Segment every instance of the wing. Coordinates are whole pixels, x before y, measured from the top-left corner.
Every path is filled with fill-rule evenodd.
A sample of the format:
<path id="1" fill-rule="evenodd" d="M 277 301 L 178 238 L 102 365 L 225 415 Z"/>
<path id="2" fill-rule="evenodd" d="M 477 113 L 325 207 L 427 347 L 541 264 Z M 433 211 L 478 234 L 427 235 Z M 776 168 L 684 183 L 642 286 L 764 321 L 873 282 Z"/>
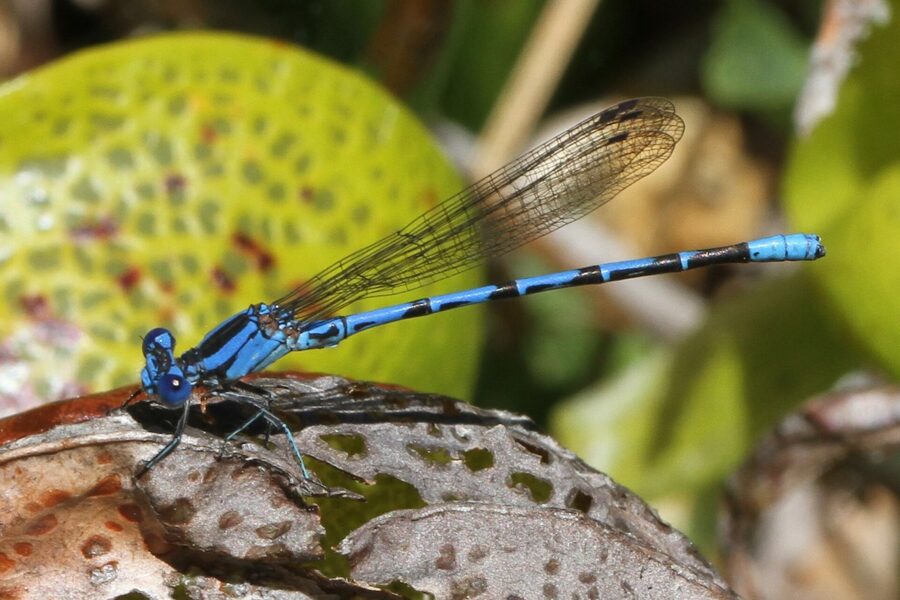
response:
<path id="1" fill-rule="evenodd" d="M 653 171 L 669 157 L 685 126 L 669 100 L 652 97 L 626 101 L 594 115 L 435 206 L 399 230 L 341 259 L 275 302 L 302 322 L 314 322 L 337 314 L 341 309 L 363 298 L 384 296 L 414 289 L 468 269 L 486 259 L 499 256 L 588 214 L 631 184 Z"/>

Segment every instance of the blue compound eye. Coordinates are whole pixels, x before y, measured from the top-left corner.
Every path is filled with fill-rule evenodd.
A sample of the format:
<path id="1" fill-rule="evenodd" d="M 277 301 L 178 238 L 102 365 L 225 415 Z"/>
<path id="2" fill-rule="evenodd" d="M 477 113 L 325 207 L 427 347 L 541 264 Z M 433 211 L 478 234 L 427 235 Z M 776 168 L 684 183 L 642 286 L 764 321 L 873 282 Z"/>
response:
<path id="1" fill-rule="evenodd" d="M 192 386 L 184 377 L 170 373 L 166 373 L 159 380 L 157 384 L 157 391 L 161 400 L 167 404 L 173 406 L 180 406 L 190 397 L 192 390 Z"/>
<path id="2" fill-rule="evenodd" d="M 174 348 L 175 342 L 174 336 L 165 328 L 158 327 L 151 330 L 144 336 L 142 348 L 144 355 L 146 355 L 157 347 L 161 347 L 170 350 Z"/>

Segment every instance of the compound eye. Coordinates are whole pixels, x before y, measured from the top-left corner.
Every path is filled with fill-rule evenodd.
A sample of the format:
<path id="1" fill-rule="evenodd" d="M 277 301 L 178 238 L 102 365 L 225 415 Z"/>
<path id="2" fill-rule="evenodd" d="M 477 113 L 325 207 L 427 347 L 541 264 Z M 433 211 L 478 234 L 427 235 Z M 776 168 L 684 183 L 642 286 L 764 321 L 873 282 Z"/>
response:
<path id="1" fill-rule="evenodd" d="M 192 390 L 192 386 L 184 377 L 170 373 L 165 373 L 159 380 L 157 385 L 159 397 L 167 404 L 171 406 L 180 406 L 190 397 Z"/>
<path id="2" fill-rule="evenodd" d="M 166 328 L 158 327 L 149 331 L 143 338 L 142 350 L 144 355 L 146 355 L 159 347 L 169 350 L 174 349 L 175 341 L 174 337 Z"/>

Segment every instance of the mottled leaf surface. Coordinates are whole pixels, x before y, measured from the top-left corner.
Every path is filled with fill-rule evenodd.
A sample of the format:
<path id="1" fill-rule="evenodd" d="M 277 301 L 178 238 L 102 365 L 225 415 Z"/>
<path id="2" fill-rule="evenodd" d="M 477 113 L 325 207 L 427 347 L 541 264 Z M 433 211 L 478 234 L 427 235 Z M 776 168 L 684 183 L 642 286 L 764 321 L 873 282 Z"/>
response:
<path id="1" fill-rule="evenodd" d="M 7 511 L 0 526 L 0 588 L 14 597 L 36 598 L 63 584 L 77 598 L 107 597 L 137 589 L 149 597 L 165 597 L 177 589 L 191 598 L 207 598 L 206 590 L 241 584 L 250 598 L 393 597 L 375 585 L 409 594 L 414 590 L 439 597 L 533 597 L 539 591 L 564 597 L 652 592 L 662 597 L 731 598 L 728 587 L 685 537 L 660 520 L 640 498 L 589 467 L 516 414 L 475 408 L 448 398 L 330 376 L 282 376 L 251 379 L 255 392 L 228 390 L 194 403 L 185 435 L 177 450 L 144 476 L 134 478 L 139 464 L 154 455 L 169 438 L 177 412 L 142 401 L 106 416 L 106 409 L 119 403 L 127 391 L 71 401 L 95 408 L 83 411 L 42 409 L 0 422 L 6 445 L 0 449 L 0 478 Z M 271 432 L 267 445 L 263 426 L 224 445 L 222 436 L 246 420 L 261 401 L 289 424 L 315 478 L 303 480 L 281 433 Z"/>
<path id="2" fill-rule="evenodd" d="M 398 578 L 439 598 L 680 598 L 733 598 L 731 594 L 693 570 L 681 568 L 667 556 L 658 554 L 620 530 L 601 524 L 578 512 L 545 508 L 528 508 L 475 503 L 455 503 L 413 511 L 399 511 L 376 519 L 350 535 L 340 549 L 350 555 L 355 578 L 383 583 Z"/>
<path id="3" fill-rule="evenodd" d="M 388 94 L 362 75 L 287 43 L 232 34 L 191 32 L 140 38 L 87 49 L 0 85 L 0 295 L 0 415 L 35 404 L 134 382 L 141 363 L 140 339 L 151 327 L 164 326 L 173 330 L 183 352 L 223 319 L 252 303 L 275 300 L 335 261 L 401 227 L 463 186 L 423 126 Z M 432 389 L 464 397 L 469 395 L 478 358 L 480 311 L 476 308 L 432 320 L 397 324 L 374 337 L 359 336 L 330 351 L 293 354 L 278 362 L 278 368 L 320 370 Z M 474 272 L 420 291 L 416 297 L 475 285 L 482 279 Z M 378 299 L 353 305 L 354 311 L 386 305 Z"/>

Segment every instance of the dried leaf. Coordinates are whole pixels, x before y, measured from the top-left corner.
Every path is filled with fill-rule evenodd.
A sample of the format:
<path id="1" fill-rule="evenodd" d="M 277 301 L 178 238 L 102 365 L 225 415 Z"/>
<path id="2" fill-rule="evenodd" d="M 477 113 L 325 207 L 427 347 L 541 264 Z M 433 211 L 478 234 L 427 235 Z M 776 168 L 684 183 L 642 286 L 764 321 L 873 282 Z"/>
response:
<path id="1" fill-rule="evenodd" d="M 235 593 L 245 598 L 397 598 L 368 584 L 409 586 L 437 597 L 533 597 L 536 589 L 565 596 L 653 591 L 661 596 L 731 598 L 729 589 L 684 537 L 666 524 L 635 495 L 589 467 L 535 429 L 529 420 L 507 412 L 478 409 L 443 397 L 327 376 L 283 376 L 251 379 L 256 391 L 228 389 L 193 405 L 187 430 L 177 450 L 137 480 L 133 474 L 168 441 L 176 412 L 145 401 L 107 416 L 101 407 L 115 406 L 125 392 L 76 400 L 0 422 L 0 433 L 9 442 L 0 449 L 0 484 L 6 509 L 0 519 L 0 595 L 22 598 L 54 597 L 54 590 L 66 589 L 70 598 L 110 597 L 135 591 L 150 597 L 168 597 L 176 591 L 189 598 L 219 598 Z M 242 424 L 262 401 L 289 424 L 308 465 L 325 483 L 303 479 L 287 448 L 285 436 L 275 431 L 266 445 L 261 425 L 223 446 L 222 436 Z M 451 566 L 448 552 L 460 558 Z"/>
<path id="2" fill-rule="evenodd" d="M 624 532 L 597 522 L 576 511 L 544 508 L 525 508 L 477 503 L 455 503 L 413 511 L 398 511 L 372 521 L 349 536 L 341 546 L 341 551 L 349 555 L 355 578 L 377 583 L 400 579 L 439 598 L 674 598 L 733 598 L 730 593 L 691 569 L 681 568 L 667 556 L 651 550 Z"/>
<path id="3" fill-rule="evenodd" d="M 881 386 L 835 393 L 816 399 L 783 421 L 774 432 L 764 439 L 746 465 L 729 482 L 727 511 L 723 529 L 724 552 L 732 583 L 748 598 L 897 598 L 900 590 L 897 566 L 900 562 L 900 498 L 896 467 L 900 453 L 900 387 Z"/>

